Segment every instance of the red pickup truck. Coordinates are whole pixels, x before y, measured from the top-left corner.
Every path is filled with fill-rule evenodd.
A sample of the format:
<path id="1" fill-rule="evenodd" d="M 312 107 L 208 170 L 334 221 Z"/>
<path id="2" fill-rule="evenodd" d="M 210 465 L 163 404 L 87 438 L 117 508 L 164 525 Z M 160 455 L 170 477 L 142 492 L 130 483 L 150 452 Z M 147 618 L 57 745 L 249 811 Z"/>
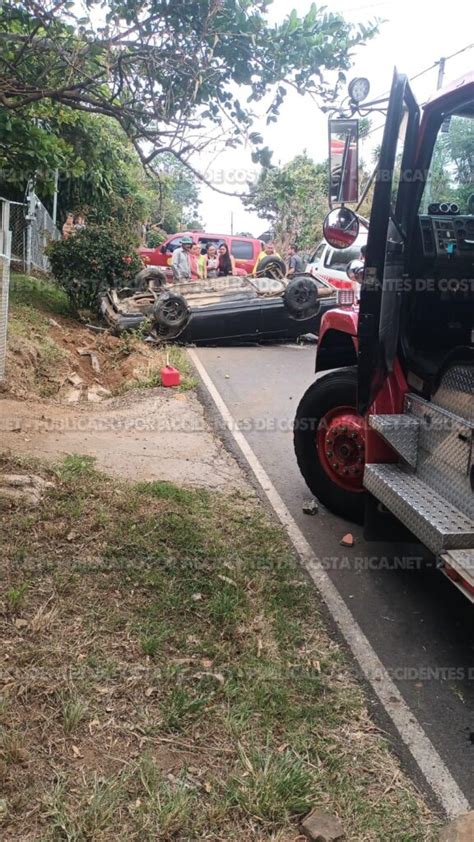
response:
<path id="1" fill-rule="evenodd" d="M 201 245 L 204 252 L 207 245 L 211 243 L 217 246 L 225 242 L 235 260 L 237 270 L 241 270 L 242 274 L 251 274 L 257 259 L 263 247 L 262 241 L 256 239 L 224 234 L 216 234 L 199 231 L 180 232 L 171 236 L 160 246 L 153 248 L 141 247 L 139 253 L 144 263 L 148 266 L 170 267 L 173 251 L 181 245 L 181 241 L 184 236 L 189 237 Z"/>

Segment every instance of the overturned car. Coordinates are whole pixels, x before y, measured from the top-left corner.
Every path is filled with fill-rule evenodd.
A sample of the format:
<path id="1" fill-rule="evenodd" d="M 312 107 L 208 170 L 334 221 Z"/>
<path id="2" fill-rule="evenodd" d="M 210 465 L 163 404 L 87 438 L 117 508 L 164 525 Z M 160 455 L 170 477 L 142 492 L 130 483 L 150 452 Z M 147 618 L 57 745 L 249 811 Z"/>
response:
<path id="1" fill-rule="evenodd" d="M 170 283 L 158 269 L 144 269 L 137 277 L 135 289 L 109 289 L 102 300 L 101 309 L 102 315 L 111 330 L 118 333 L 139 328 L 146 324 L 151 334 L 158 339 L 198 344 L 236 342 L 293 340 L 306 333 L 317 334 L 322 313 L 337 306 L 337 291 L 327 283 L 306 274 L 299 274 L 290 279 L 269 273 L 262 277 L 246 276 L 237 277 L 231 276 L 190 282 Z"/>

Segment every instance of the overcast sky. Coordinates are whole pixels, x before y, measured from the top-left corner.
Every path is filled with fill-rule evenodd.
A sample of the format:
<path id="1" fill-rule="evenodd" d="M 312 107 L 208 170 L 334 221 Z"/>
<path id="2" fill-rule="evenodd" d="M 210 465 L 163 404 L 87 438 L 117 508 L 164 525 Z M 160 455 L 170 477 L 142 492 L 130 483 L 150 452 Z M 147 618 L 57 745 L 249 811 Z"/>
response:
<path id="1" fill-rule="evenodd" d="M 384 19 L 379 35 L 365 47 L 360 48 L 354 58 L 354 67 L 347 77 L 366 76 L 371 82 L 371 100 L 389 89 L 394 66 L 411 76 L 432 65 L 442 56 L 447 56 L 472 43 L 474 16 L 472 0 L 459 0 L 455 3 L 443 4 L 427 0 L 330 0 L 326 4 L 329 10 L 342 12 L 348 20 L 366 22 L 378 17 Z M 258 127 L 264 135 L 265 141 L 274 152 L 273 163 L 285 164 L 304 149 L 316 162 L 327 158 L 327 116 L 320 111 L 310 97 L 302 97 L 291 90 L 282 111 L 278 123 L 266 128 L 264 121 Z M 221 233 L 229 233 L 233 213 L 234 231 L 250 231 L 257 237 L 266 229 L 266 223 L 246 210 L 239 199 L 222 196 L 208 188 L 201 188 L 201 216 L 206 224 L 206 230 Z M 209 159 L 194 162 L 201 168 L 208 166 L 211 177 L 225 189 L 235 190 L 235 183 L 221 183 L 226 173 L 231 182 L 255 171 L 248 149 L 223 152 L 212 163 Z M 445 82 L 449 82 L 474 67 L 474 48 L 446 62 Z M 413 89 L 420 103 L 427 99 L 436 87 L 438 71 L 436 67 L 413 82 Z M 311 0 L 274 0 L 271 10 L 272 19 L 281 19 L 294 7 L 303 15 L 311 5 Z M 383 118 L 375 114 L 372 125 L 379 125 Z M 381 136 L 379 132 L 372 136 L 372 142 Z"/>

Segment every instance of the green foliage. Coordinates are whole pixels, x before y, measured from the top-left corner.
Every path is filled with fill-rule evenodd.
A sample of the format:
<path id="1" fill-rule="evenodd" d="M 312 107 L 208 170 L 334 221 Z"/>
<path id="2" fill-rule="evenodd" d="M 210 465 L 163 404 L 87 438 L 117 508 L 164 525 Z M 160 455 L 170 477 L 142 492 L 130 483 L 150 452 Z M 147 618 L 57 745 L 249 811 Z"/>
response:
<path id="1" fill-rule="evenodd" d="M 301 18 L 294 10 L 280 22 L 269 23 L 269 0 L 186 0 L 185 4 L 163 0 L 90 0 L 84 5 L 54 0 L 3 0 L 0 21 L 0 75 L 2 79 L 2 108 L 12 116 L 44 102 L 114 118 L 119 122 L 144 162 L 151 166 L 164 152 L 171 152 L 178 160 L 188 160 L 190 155 L 217 141 L 228 147 L 248 141 L 253 145 L 255 161 L 268 162 L 269 152 L 260 133 L 252 131 L 256 103 L 264 101 L 268 124 L 276 121 L 290 86 L 302 93 L 308 91 L 326 101 L 333 100 L 351 65 L 353 50 L 378 32 L 378 22 L 357 25 L 346 22 L 340 13 L 332 13 L 314 4 Z M 43 153 L 49 162 L 52 150 L 47 149 L 47 137 L 42 137 Z M 245 86 L 243 101 L 238 87 Z"/>
<path id="2" fill-rule="evenodd" d="M 162 244 L 166 238 L 166 232 L 161 229 L 157 230 L 152 230 L 147 233 L 146 240 L 146 246 L 149 248 L 155 248 Z"/>
<path id="3" fill-rule="evenodd" d="M 74 309 L 96 309 L 103 293 L 107 288 L 128 286 L 131 280 L 143 265 L 135 250 L 138 244 L 136 239 L 130 231 L 116 223 L 92 224 L 67 239 L 51 243 L 47 249 L 53 275 L 67 294 Z"/>
<path id="4" fill-rule="evenodd" d="M 452 116 L 446 131 L 440 131 L 436 143 L 430 173 L 429 187 L 425 192 L 425 202 L 426 206 L 431 201 L 446 201 L 457 202 L 460 206 L 462 212 L 466 213 L 469 196 L 474 192 L 474 119 L 461 116 Z"/>
<path id="5" fill-rule="evenodd" d="M 281 168 L 271 167 L 262 171 L 256 184 L 251 187 L 249 197 L 244 200 L 244 204 L 263 218 L 270 220 L 278 242 L 284 248 L 292 241 L 297 242 L 300 248 L 311 248 L 321 237 L 323 219 L 327 212 L 327 164 L 315 164 L 305 152 Z"/>

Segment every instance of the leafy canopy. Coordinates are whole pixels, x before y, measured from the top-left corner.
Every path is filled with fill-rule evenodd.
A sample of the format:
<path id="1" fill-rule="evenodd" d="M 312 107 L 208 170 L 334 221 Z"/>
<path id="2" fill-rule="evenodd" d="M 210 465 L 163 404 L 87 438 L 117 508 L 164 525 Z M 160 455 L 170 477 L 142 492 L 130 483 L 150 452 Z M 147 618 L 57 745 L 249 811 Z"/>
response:
<path id="1" fill-rule="evenodd" d="M 272 166 L 268 169 L 263 169 L 256 183 L 250 187 L 249 196 L 243 200 L 244 204 L 263 218 L 271 222 L 275 238 L 283 248 L 294 241 L 302 248 L 310 248 L 322 237 L 322 222 L 327 212 L 328 178 L 327 164 L 314 162 L 305 153 L 297 156 L 283 167 Z"/>
<path id="2" fill-rule="evenodd" d="M 270 3 L 265 0 L 89 0 L 84 5 L 67 0 L 3 0 L 0 18 L 0 104 L 11 114 L 45 101 L 81 111 L 116 118 L 135 147 L 143 163 L 152 168 L 157 157 L 167 151 L 188 164 L 190 156 L 217 142 L 229 146 L 248 140 L 253 145 L 255 161 L 269 160 L 262 136 L 252 130 L 255 104 L 262 101 L 269 123 L 276 119 L 289 87 L 324 100 L 333 100 L 337 87 L 351 63 L 352 51 L 377 32 L 377 22 L 366 26 L 347 23 L 341 15 L 313 5 L 302 18 L 293 10 L 281 23 L 269 24 L 267 13 Z"/>

